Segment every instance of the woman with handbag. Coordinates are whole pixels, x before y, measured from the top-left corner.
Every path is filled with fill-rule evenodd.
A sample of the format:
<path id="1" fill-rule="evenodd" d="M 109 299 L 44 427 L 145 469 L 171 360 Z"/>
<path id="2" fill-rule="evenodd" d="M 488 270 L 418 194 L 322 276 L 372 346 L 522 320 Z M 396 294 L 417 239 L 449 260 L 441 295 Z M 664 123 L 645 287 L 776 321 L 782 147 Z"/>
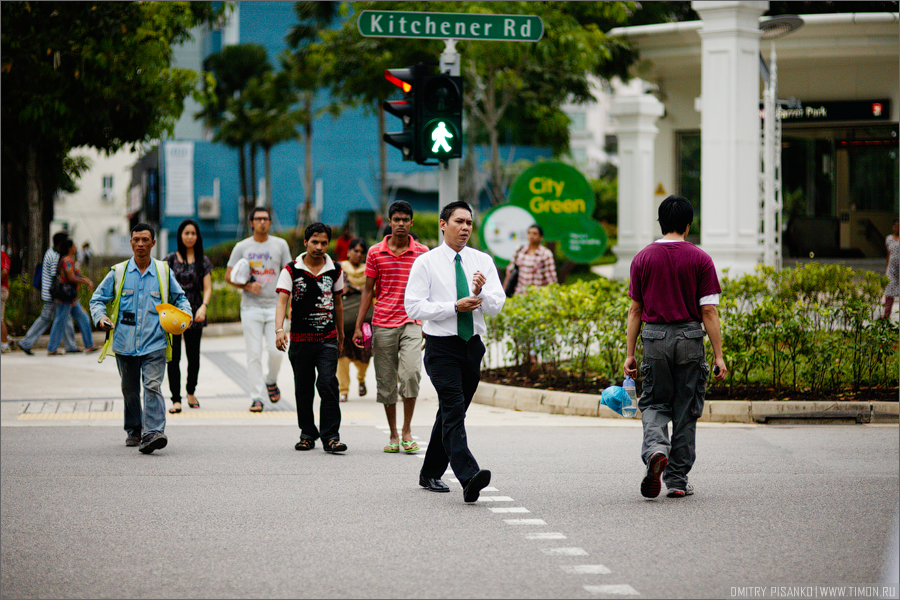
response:
<path id="1" fill-rule="evenodd" d="M 356 365 L 360 397 L 364 397 L 367 393 L 365 377 L 372 354 L 371 348 L 360 348 L 353 343 L 353 336 L 360 307 L 361 294 L 366 282 L 365 270 L 367 247 L 362 238 L 356 238 L 350 241 L 347 260 L 340 263 L 344 279 L 344 290 L 342 295 L 345 336 L 344 343 L 338 361 L 337 373 L 341 402 L 347 402 L 350 385 L 350 362 Z M 365 323 L 371 323 L 373 312 L 373 306 L 368 306 L 366 312 Z"/>
<path id="2" fill-rule="evenodd" d="M 187 363 L 186 396 L 190 408 L 200 408 L 200 404 L 194 394 L 198 380 L 200 356 L 200 346 L 203 330 L 207 323 L 207 309 L 212 295 L 211 273 L 213 266 L 209 258 L 204 254 L 202 236 L 197 222 L 192 219 L 184 219 L 177 229 L 177 251 L 170 253 L 165 257 L 175 278 L 181 286 L 190 304 L 194 318 L 189 328 L 180 336 L 173 336 L 172 359 L 167 366 L 167 372 L 172 400 L 171 414 L 179 414 L 182 410 L 181 397 L 181 338 L 183 338 Z"/>
<path id="3" fill-rule="evenodd" d="M 59 349 L 70 314 L 78 325 L 83 338 L 85 352 L 89 353 L 101 349 L 94 345 L 90 318 L 86 314 L 78 300 L 78 284 L 86 284 L 91 291 L 94 286 L 91 280 L 83 276 L 81 271 L 76 265 L 77 248 L 70 238 L 61 244 L 61 256 L 59 261 L 57 278 L 52 281 L 50 291 L 51 295 L 56 302 L 56 312 L 48 344 L 48 355 L 55 356 L 64 355 L 65 351 Z"/>
<path id="4" fill-rule="evenodd" d="M 528 244 L 522 246 L 517 249 L 507 269 L 504 284 L 507 296 L 524 293 L 529 286 L 541 287 L 557 282 L 557 276 L 553 254 L 549 249 L 542 245 L 543 231 L 539 225 L 535 224 L 528 228 L 527 233 Z"/>

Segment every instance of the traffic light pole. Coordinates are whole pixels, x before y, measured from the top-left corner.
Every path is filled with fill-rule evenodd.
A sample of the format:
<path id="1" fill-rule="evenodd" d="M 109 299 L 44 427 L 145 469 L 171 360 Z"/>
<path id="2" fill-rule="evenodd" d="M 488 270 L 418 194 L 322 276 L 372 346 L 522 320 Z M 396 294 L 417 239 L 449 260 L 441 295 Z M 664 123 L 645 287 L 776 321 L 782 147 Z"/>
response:
<path id="1" fill-rule="evenodd" d="M 451 159 L 440 162 L 439 169 L 438 185 L 439 189 L 438 212 L 446 205 L 459 199 L 459 159 Z M 440 72 L 452 76 L 460 76 L 460 56 L 455 47 L 455 39 L 445 39 L 445 47 L 440 59 Z M 439 242 L 443 242 L 443 235 L 439 232 Z"/>

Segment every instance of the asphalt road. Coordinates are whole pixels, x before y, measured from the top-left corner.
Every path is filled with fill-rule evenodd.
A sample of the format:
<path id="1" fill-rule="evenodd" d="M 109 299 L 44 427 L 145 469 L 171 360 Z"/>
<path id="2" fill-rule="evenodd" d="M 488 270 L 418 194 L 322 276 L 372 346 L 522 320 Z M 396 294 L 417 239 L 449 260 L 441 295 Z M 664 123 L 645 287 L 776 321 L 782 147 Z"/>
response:
<path id="1" fill-rule="evenodd" d="M 342 429 L 350 450 L 344 456 L 294 452 L 295 429 L 282 426 L 170 426 L 171 447 L 147 457 L 124 445 L 124 433 L 113 427 L 3 427 L 2 434 L 0 589 L 2 597 L 107 598 L 233 597 L 360 598 L 576 598 L 638 596 L 653 598 L 732 598 L 732 586 L 833 586 L 883 584 L 891 526 L 899 503 L 897 426 L 819 427 L 701 427 L 692 498 L 644 500 L 640 495 L 639 429 L 634 427 L 493 425 L 470 426 L 470 444 L 483 467 L 495 471 L 492 487 L 476 505 L 465 505 L 457 483 L 449 494 L 433 494 L 417 486 L 418 456 L 382 454 L 383 433 L 377 426 L 355 425 Z"/>
<path id="2" fill-rule="evenodd" d="M 476 505 L 464 504 L 459 484 L 447 473 L 451 494 L 433 494 L 416 485 L 422 455 L 385 455 L 386 422 L 372 395 L 361 399 L 353 385 L 340 433 L 350 450 L 344 455 L 294 451 L 298 433 L 292 406 L 293 388 L 286 359 L 279 380 L 285 399 L 258 416 L 248 412 L 249 400 L 241 390 L 242 349 L 239 338 L 205 339 L 198 397 L 203 408 L 168 419 L 169 447 L 148 457 L 125 445 L 114 360 L 99 365 L 89 356 L 3 355 L 0 410 L 0 598 L 598 598 L 897 597 L 898 532 L 896 523 L 900 490 L 898 425 L 815 426 L 699 425 L 696 466 L 690 477 L 697 494 L 681 500 L 641 498 L 640 422 L 519 412 L 472 404 L 467 421 L 470 445 L 482 467 L 494 471 L 493 482 Z M 426 379 L 413 423 L 414 435 L 425 444 L 437 405 Z M 375 390 L 372 369 L 366 381 Z"/>

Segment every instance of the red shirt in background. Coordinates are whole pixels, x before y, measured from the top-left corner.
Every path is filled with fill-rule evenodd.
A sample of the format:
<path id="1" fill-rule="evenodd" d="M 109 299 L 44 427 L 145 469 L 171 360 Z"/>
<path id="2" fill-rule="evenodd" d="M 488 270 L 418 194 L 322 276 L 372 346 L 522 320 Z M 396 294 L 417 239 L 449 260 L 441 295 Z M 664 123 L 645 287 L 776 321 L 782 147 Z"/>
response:
<path id="1" fill-rule="evenodd" d="M 349 245 L 352 238 L 342 236 L 341 236 L 336 239 L 335 243 L 335 247 L 336 261 L 341 262 L 346 261 L 348 257 Z"/>
<path id="2" fill-rule="evenodd" d="M 9 289 L 8 276 L 9 272 L 11 268 L 11 261 L 9 257 L 5 251 L 0 251 L 3 254 L 0 257 L 0 266 L 3 270 L 2 277 L 2 284 L 0 284 L 0 287 L 4 288 Z"/>
<path id="3" fill-rule="evenodd" d="M 721 292 L 714 264 L 710 256 L 690 242 L 682 241 L 652 243 L 639 252 L 631 262 L 629 297 L 643 304 L 641 320 L 646 323 L 662 324 L 692 321 L 702 322 L 699 302 L 701 298 Z"/>
<path id="4" fill-rule="evenodd" d="M 371 247 L 367 255 L 365 275 L 376 279 L 375 292 L 375 304 L 372 325 L 382 327 L 398 327 L 411 322 L 420 323 L 408 317 L 404 305 L 404 296 L 412 264 L 418 256 L 429 251 L 428 247 L 410 238 L 408 249 L 399 256 L 395 256 L 388 246 L 388 241 L 391 236 L 386 236 L 383 241 Z"/>

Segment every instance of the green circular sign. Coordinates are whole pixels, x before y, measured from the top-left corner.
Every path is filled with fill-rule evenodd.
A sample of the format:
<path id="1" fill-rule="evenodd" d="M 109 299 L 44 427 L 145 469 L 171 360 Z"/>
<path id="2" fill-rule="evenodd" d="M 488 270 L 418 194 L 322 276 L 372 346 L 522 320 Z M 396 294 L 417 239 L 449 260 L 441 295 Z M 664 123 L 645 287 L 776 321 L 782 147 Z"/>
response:
<path id="1" fill-rule="evenodd" d="M 520 207 L 530 213 L 536 223 L 542 227 L 545 239 L 558 241 L 565 256 L 576 263 L 589 263 L 602 256 L 606 249 L 607 237 L 604 229 L 592 217 L 595 205 L 593 191 L 587 179 L 575 167 L 559 162 L 543 162 L 535 165 L 528 169 L 516 180 L 511 189 L 509 205 Z"/>

